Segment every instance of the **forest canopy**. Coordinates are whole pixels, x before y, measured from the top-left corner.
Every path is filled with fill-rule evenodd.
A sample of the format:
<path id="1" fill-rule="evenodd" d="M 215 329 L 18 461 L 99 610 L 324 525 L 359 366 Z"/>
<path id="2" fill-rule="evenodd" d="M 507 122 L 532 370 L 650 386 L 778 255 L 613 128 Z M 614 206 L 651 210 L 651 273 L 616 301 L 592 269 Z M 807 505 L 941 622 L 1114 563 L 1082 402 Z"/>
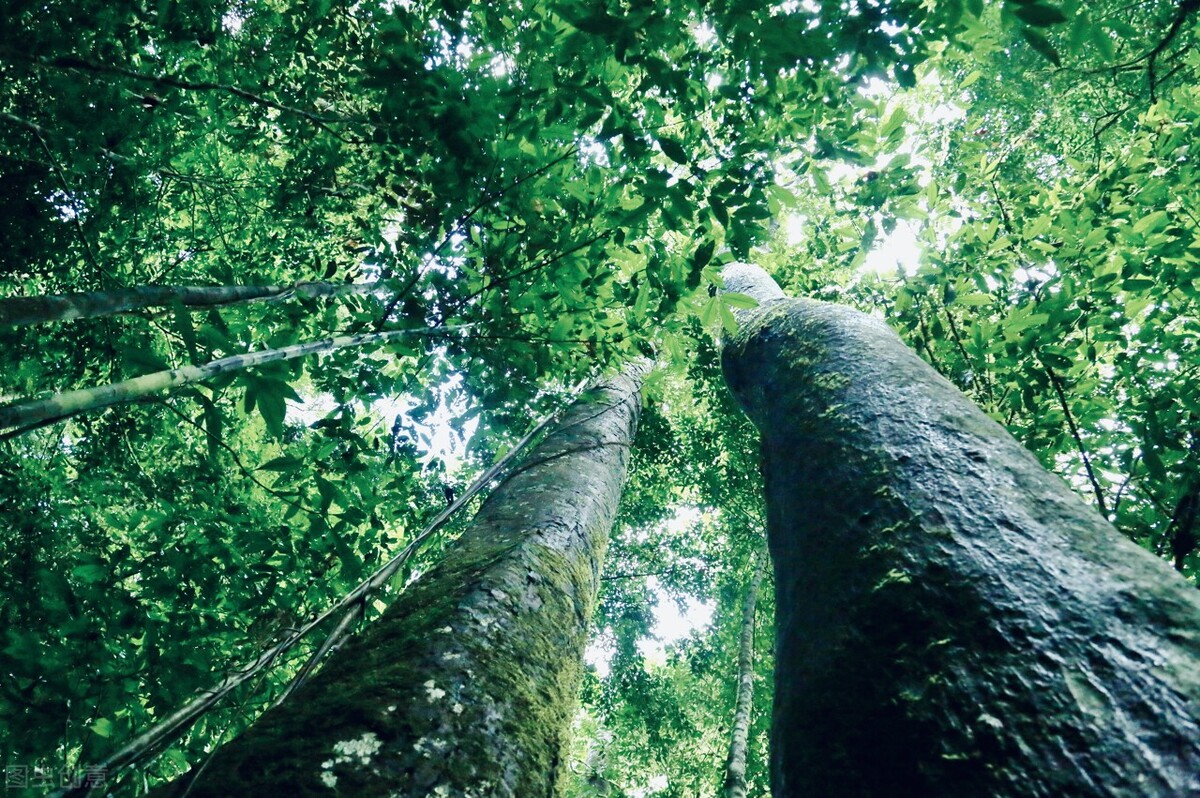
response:
<path id="1" fill-rule="evenodd" d="M 846 303 L 877 316 L 1126 535 L 1194 581 L 1200 566 L 1200 382 L 1200 90 L 1195 1 L 936 0 L 546 3 L 239 0 L 233 3 L 12 1 L 0 26 L 0 558 L 0 742 L 6 767 L 39 789 L 99 761 L 335 603 L 405 547 L 543 418 L 569 403 L 577 385 L 637 358 L 653 358 L 628 484 L 606 562 L 572 751 L 573 795 L 717 795 L 732 721 L 744 600 L 763 541 L 756 435 L 721 383 L 717 344 L 754 300 L 722 290 L 721 266 L 736 260 L 762 264 L 790 294 Z M 103 778 L 118 795 L 137 795 L 198 765 L 280 697 L 324 635 L 307 636 L 172 739 Z M 751 795 L 765 795 L 772 597 L 767 579 L 757 612 L 755 700 L 747 778 Z M 358 629 L 437 561 L 479 502 L 477 495 L 358 604 Z M 679 639 L 655 643 L 656 620 L 672 603 L 711 614 Z"/>

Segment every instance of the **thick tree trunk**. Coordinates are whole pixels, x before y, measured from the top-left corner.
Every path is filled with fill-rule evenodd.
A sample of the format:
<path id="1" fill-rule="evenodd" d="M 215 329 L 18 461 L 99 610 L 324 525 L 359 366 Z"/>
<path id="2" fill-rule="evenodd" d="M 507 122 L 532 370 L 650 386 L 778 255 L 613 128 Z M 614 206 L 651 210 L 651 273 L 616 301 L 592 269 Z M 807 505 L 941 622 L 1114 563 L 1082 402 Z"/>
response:
<path id="1" fill-rule="evenodd" d="M 747 794 L 746 767 L 749 729 L 752 709 L 754 670 L 754 634 L 756 605 L 768 558 L 765 548 L 757 554 L 753 575 L 746 589 L 740 630 L 739 643 L 737 694 L 723 790 L 725 798 L 745 798 Z"/>
<path id="2" fill-rule="evenodd" d="M 726 277 L 727 289 L 756 296 L 762 305 L 741 315 L 741 329 L 724 350 L 728 384 L 760 430 L 778 611 L 772 774 L 774 796 L 1200 796 L 1200 593 L 1157 558 L 1123 538 L 996 424 L 915 355 L 883 323 L 848 308 L 784 297 L 760 269 L 737 265 Z"/>
<path id="3" fill-rule="evenodd" d="M 639 406 L 639 373 L 617 377 L 583 395 L 555 428 L 486 502 L 466 532 L 451 546 L 442 562 L 400 595 L 382 618 L 335 654 L 330 663 L 288 701 L 265 715 L 242 736 L 222 748 L 194 782 L 187 775 L 164 792 L 191 796 L 469 796 L 509 798 L 556 795 L 566 771 L 563 748 L 576 698 L 587 629 L 597 594 L 600 564 L 618 504 Z"/>

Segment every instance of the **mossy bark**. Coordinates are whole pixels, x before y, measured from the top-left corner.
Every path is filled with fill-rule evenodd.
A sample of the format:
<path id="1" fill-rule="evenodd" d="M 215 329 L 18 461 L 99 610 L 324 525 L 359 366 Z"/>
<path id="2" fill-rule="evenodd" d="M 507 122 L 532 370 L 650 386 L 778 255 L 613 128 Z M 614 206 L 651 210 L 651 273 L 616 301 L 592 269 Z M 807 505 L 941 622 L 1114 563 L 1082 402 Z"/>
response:
<path id="1" fill-rule="evenodd" d="M 563 420 L 490 497 L 463 536 L 451 546 L 441 563 L 400 595 L 381 619 L 344 647 L 312 681 L 222 749 L 194 781 L 185 775 L 167 793 L 191 796 L 436 796 L 514 798 L 557 795 L 564 775 L 563 748 L 576 700 L 587 629 L 597 594 L 600 565 L 617 508 L 639 407 L 639 376 L 618 376 L 586 394 L 569 409 Z"/>
<path id="2" fill-rule="evenodd" d="M 738 265 L 726 277 L 727 288 L 759 297 L 760 307 L 740 315 L 741 330 L 724 348 L 728 384 L 762 433 L 763 466 L 778 609 L 772 771 L 774 796 L 1200 796 L 1200 593 L 1157 558 L 1126 540 L 1002 429 L 907 348 L 883 323 L 845 307 L 785 298 L 760 270 Z"/>

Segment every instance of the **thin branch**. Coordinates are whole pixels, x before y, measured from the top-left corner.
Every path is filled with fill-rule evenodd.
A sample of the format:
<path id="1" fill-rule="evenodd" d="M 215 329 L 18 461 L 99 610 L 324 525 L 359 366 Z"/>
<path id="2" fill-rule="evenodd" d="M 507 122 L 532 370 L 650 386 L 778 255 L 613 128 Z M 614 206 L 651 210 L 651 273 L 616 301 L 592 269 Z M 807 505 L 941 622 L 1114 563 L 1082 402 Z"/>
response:
<path id="1" fill-rule="evenodd" d="M 1121 503 L 1124 498 L 1124 494 L 1130 484 L 1141 456 L 1140 455 L 1132 461 L 1128 472 L 1115 493 L 1112 510 L 1115 519 L 1118 513 Z"/>
<path id="2" fill-rule="evenodd" d="M 601 576 L 601 581 L 612 581 L 653 576 L 672 575 L 684 569 L 673 567 L 667 569 L 652 571 L 606 575 Z M 693 569 L 685 569 L 693 573 Z"/>
<path id="3" fill-rule="evenodd" d="M 921 340 L 922 347 L 926 354 L 929 362 L 938 371 L 949 378 L 949 374 L 938 360 L 929 343 L 931 336 L 928 326 L 923 316 L 918 315 L 918 323 L 920 327 L 922 335 Z"/>
<path id="4" fill-rule="evenodd" d="M 344 515 L 340 513 L 331 512 L 327 513 L 312 508 L 293 498 L 293 494 L 277 490 L 272 486 L 267 485 L 257 477 L 254 470 L 245 465 L 235 449 L 223 440 L 215 439 L 215 443 L 230 455 L 240 472 L 268 494 L 299 510 L 304 512 L 311 516 L 325 518 L 329 515 Z M 208 432 L 203 426 L 164 400 L 161 404 L 189 424 L 207 434 Z"/>
<path id="5" fill-rule="evenodd" d="M 1087 476 L 1095 496 L 1098 510 L 1106 520 L 1110 517 L 1108 512 L 1103 490 L 1095 473 L 1085 446 L 1073 415 L 1061 380 L 1051 367 L 1046 364 L 1040 353 L 1035 348 L 1035 354 L 1045 371 L 1055 393 L 1066 420 L 1071 435 L 1074 440 Z"/>
<path id="6" fill-rule="evenodd" d="M 365 615 L 365 608 L 366 596 L 364 595 L 357 604 L 349 609 L 342 617 L 320 646 L 309 658 L 285 689 L 277 698 L 272 707 L 278 706 L 288 699 L 294 691 L 303 686 L 326 656 L 349 635 L 351 627 Z"/>
<path id="7" fill-rule="evenodd" d="M 530 172 L 515 179 L 509 184 L 491 192 L 486 192 L 483 198 L 464 215 L 455 220 L 450 229 L 429 255 L 426 263 L 437 257 L 452 241 L 455 234 L 461 233 L 462 229 L 475 215 L 488 206 L 522 184 L 541 175 L 578 152 L 578 148 L 572 145 L 564 152 L 547 163 Z M 415 271 L 413 276 L 403 290 L 399 291 L 386 308 L 376 324 L 377 332 L 385 325 L 399 302 L 403 300 L 424 274 L 424 262 Z"/>
<path id="8" fill-rule="evenodd" d="M 964 365 L 971 371 L 972 383 L 976 382 L 976 373 L 974 369 L 972 359 L 968 353 L 953 315 L 948 307 L 943 306 L 943 311 L 951 331 L 952 337 L 961 355 L 964 359 Z M 986 391 L 989 403 L 993 402 L 993 394 L 990 376 L 987 370 L 983 369 L 980 381 Z"/>
<path id="9" fill-rule="evenodd" d="M 63 56 L 51 59 L 39 59 L 37 63 L 52 68 L 102 74 L 113 74 L 141 81 L 183 90 L 226 93 L 258 105 L 297 115 L 325 129 L 332 123 L 370 124 L 368 119 L 338 115 L 332 116 L 319 114 L 279 102 L 234 85 L 205 81 L 191 81 L 171 75 L 146 73 L 123 67 L 92 62 L 76 56 Z"/>
<path id="10" fill-rule="evenodd" d="M 511 282 L 521 277 L 548 267 L 610 236 L 612 231 L 604 231 L 569 248 L 550 257 L 545 258 L 532 265 L 501 276 L 476 290 L 451 306 L 451 311 L 455 313 L 472 300 L 486 292 Z"/>
<path id="11" fill-rule="evenodd" d="M 65 392 L 43 399 L 8 405 L 0 408 L 0 429 L 10 429 L 0 435 L 0 440 L 11 438 L 48 423 L 64 420 L 79 414 L 137 400 L 147 395 L 203 381 L 221 375 L 267 364 L 371 344 L 383 343 L 404 337 L 438 335 L 468 328 L 473 325 L 447 326 L 396 330 L 361 335 L 333 337 L 290 346 L 247 353 L 218 359 L 201 366 L 188 366 L 151 373 L 112 384 Z"/>
<path id="12" fill-rule="evenodd" d="M 354 294 L 390 293 L 393 289 L 382 283 L 299 282 L 291 286 L 266 285 L 192 286 L 148 285 L 108 291 L 41 296 L 0 298 L 0 326 L 20 326 L 48 322 L 101 317 L 178 303 L 187 308 L 210 308 L 263 300 L 279 300 L 297 296 L 310 298 L 337 297 Z"/>
<path id="13" fill-rule="evenodd" d="M 1156 101 L 1156 81 L 1155 72 L 1157 59 L 1166 49 L 1174 39 L 1189 15 L 1200 8 L 1200 0 L 1184 0 L 1180 4 L 1175 16 L 1166 34 L 1154 48 L 1146 54 L 1148 84 L 1152 103 Z"/>
<path id="14" fill-rule="evenodd" d="M 15 126 L 22 127 L 32 132 L 41 140 L 48 138 L 53 138 L 53 134 L 45 128 L 33 122 L 4 111 L 0 111 L 0 120 Z M 130 160 L 125 156 L 99 145 L 96 150 L 108 157 L 118 160 Z M 53 162 L 50 166 L 54 168 Z"/>
<path id="15" fill-rule="evenodd" d="M 752 709 L 754 673 L 753 667 L 755 614 L 759 591 L 769 560 L 768 549 L 765 540 L 754 556 L 754 570 L 744 596 L 743 612 L 740 631 L 736 698 L 722 794 L 726 798 L 747 798 L 746 765 L 748 746 L 748 735 Z"/>
<path id="16" fill-rule="evenodd" d="M 1000 193 L 994 173 L 989 178 L 992 189 L 993 197 L 1000 211 L 1005 230 L 1011 237 L 1015 234 L 1008 211 L 1001 198 Z"/>
<path id="17" fill-rule="evenodd" d="M 69 217 L 78 234 L 82 248 L 87 259 L 98 275 L 107 276 L 106 272 L 100 264 L 93 251 L 84 230 L 81 215 L 75 208 L 70 208 Z M 65 195 L 68 200 L 75 198 L 82 200 L 78 193 L 73 189 L 67 179 L 64 171 L 49 146 L 45 137 L 36 131 L 35 136 L 52 164 L 53 168 L 61 183 Z"/>

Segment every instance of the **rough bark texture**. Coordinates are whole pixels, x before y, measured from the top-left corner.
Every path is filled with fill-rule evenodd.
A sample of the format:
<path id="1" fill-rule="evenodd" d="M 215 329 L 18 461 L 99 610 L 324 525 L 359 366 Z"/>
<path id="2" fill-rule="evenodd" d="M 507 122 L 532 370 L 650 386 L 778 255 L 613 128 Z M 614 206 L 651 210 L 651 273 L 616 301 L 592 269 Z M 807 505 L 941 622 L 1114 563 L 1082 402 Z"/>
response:
<path id="1" fill-rule="evenodd" d="M 557 795 L 566 770 L 562 751 L 576 699 L 587 628 L 597 594 L 600 564 L 619 500 L 639 406 L 638 377 L 621 376 L 583 395 L 561 422 L 489 499 L 441 563 L 400 595 L 382 618 L 335 655 L 330 663 L 286 703 L 265 715 L 243 735 L 223 748 L 195 782 L 186 776 L 165 792 L 191 796 L 372 796 L 532 798 Z"/>
<path id="2" fill-rule="evenodd" d="M 746 589 L 739 640 L 737 694 L 723 790 L 725 798 L 745 798 L 747 794 L 746 767 L 749 729 L 752 709 L 754 669 L 754 633 L 756 605 L 767 562 L 767 551 L 757 554 L 754 573 Z"/>
<path id="3" fill-rule="evenodd" d="M 723 353 L 728 383 L 762 433 L 763 465 L 778 608 L 772 771 L 774 796 L 1200 796 L 1200 594 L 1162 562 L 1125 539 L 878 321 L 845 307 L 785 298 L 744 265 L 726 276 L 727 288 L 760 297 L 761 306 L 742 315 L 740 331 Z"/>

